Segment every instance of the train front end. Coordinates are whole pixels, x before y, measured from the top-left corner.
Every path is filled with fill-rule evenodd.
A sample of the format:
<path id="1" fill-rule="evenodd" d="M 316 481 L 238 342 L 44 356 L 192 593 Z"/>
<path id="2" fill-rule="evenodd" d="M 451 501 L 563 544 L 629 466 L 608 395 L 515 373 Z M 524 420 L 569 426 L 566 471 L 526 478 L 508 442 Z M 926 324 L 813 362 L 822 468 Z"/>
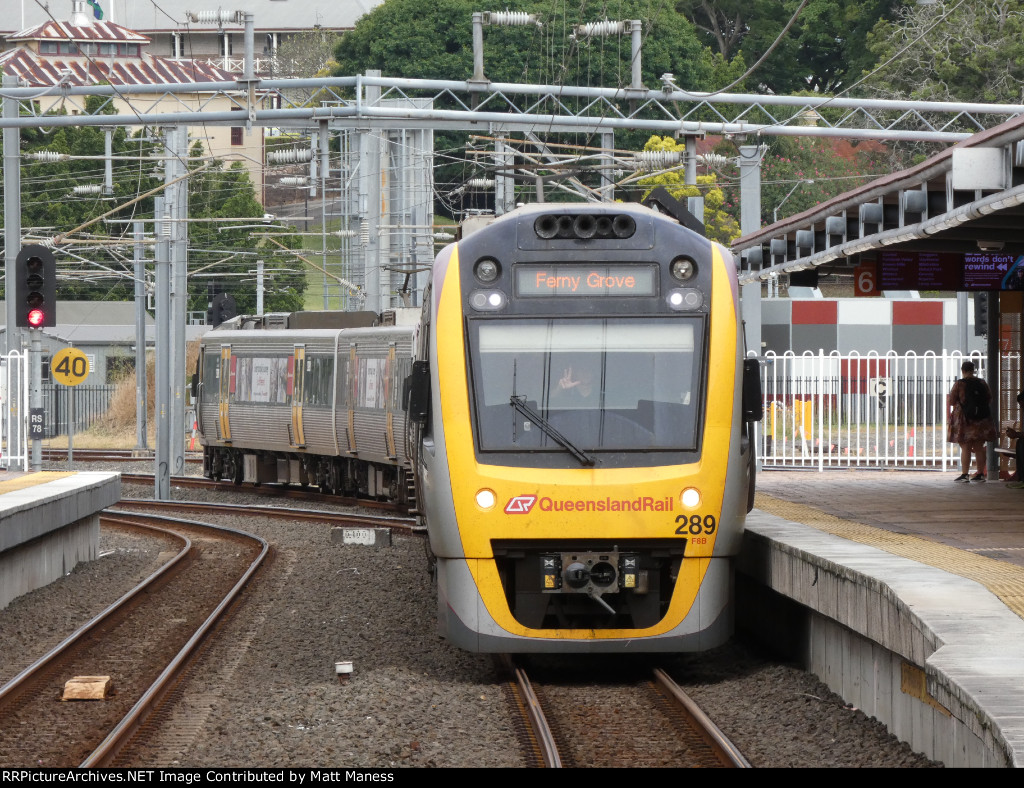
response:
<path id="1" fill-rule="evenodd" d="M 416 460 L 421 502 L 437 564 L 440 633 L 462 648 L 483 652 L 698 651 L 720 645 L 732 632 L 732 558 L 738 549 L 752 483 L 753 451 L 741 405 L 743 354 L 736 277 L 725 250 L 663 215 L 635 205 L 541 205 L 517 210 L 445 250 L 438 258 L 425 308 L 419 373 L 430 376 L 429 406 L 421 408 Z"/>

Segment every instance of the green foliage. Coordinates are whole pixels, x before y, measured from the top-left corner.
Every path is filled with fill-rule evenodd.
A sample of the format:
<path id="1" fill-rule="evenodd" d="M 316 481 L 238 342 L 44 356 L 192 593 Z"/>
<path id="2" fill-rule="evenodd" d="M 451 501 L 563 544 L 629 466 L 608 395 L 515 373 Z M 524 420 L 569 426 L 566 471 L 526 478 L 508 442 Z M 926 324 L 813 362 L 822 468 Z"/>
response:
<path id="1" fill-rule="evenodd" d="M 205 310 L 207 302 L 214 293 L 225 292 L 233 295 L 240 313 L 254 314 L 256 310 L 256 261 L 262 259 L 265 265 L 264 311 L 296 311 L 302 308 L 305 277 L 301 264 L 291 255 L 266 239 L 260 229 L 247 221 L 197 222 L 190 225 L 189 241 L 190 251 L 190 294 L 191 308 Z M 220 161 L 189 179 L 190 214 L 194 217 L 233 219 L 262 216 L 264 209 L 257 199 L 247 171 L 238 161 L 226 169 Z M 288 248 L 300 248 L 298 236 L 280 235 L 281 231 L 268 228 L 266 232 Z M 193 155 L 200 156 L 201 148 L 197 143 L 193 149 Z"/>
<path id="2" fill-rule="evenodd" d="M 865 46 L 866 37 L 878 20 L 892 18 L 904 0 L 809 0 L 790 29 L 765 61 L 746 82 L 778 94 L 787 94 L 807 89 L 817 92 L 832 92 L 846 86 L 874 61 Z M 798 7 L 801 0 L 679 0 L 677 7 L 697 27 L 703 43 L 730 59 L 739 53 L 748 66 L 756 62 L 778 38 Z"/>
<path id="3" fill-rule="evenodd" d="M 870 143 L 852 144 L 845 141 L 818 138 L 778 137 L 771 142 L 762 164 L 762 187 L 761 220 L 764 225 L 778 219 L 797 214 L 831 198 L 862 185 L 872 179 L 890 171 L 888 152 L 883 146 Z"/>
<path id="4" fill-rule="evenodd" d="M 683 171 L 678 169 L 642 179 L 637 183 L 647 189 L 644 198 L 656 187 L 663 185 L 676 200 L 688 197 L 703 196 L 705 231 L 708 238 L 727 245 L 740 235 L 740 227 L 731 211 L 735 206 L 732 202 L 728 201 L 724 192 L 717 184 L 717 177 L 713 174 L 697 176 L 697 185 L 685 184 Z M 644 151 L 666 151 L 683 153 L 685 145 L 667 137 L 652 136 L 644 147 Z"/>
<path id="5" fill-rule="evenodd" d="M 642 82 L 649 87 L 661 85 L 661 74 L 672 73 L 678 86 L 692 90 L 710 90 L 736 78 L 743 70 L 742 59 L 724 57 L 702 46 L 688 20 L 671 5 L 641 0 L 622 0 L 612 6 L 555 5 L 539 0 L 513 0 L 502 5 L 503 10 L 537 13 L 545 24 L 516 27 L 484 26 L 484 76 L 493 82 L 518 82 L 613 87 L 630 86 L 632 42 L 630 34 L 574 40 L 569 36 L 575 25 L 611 18 L 617 20 L 643 19 Z M 474 76 L 472 15 L 482 8 L 469 0 L 451 0 L 442 4 L 427 0 L 388 0 L 357 21 L 355 28 L 343 35 L 335 53 L 335 75 L 353 75 L 377 68 L 387 77 L 464 80 Z M 440 132 L 435 135 L 438 167 L 434 175 L 440 192 L 444 194 L 479 172 L 461 164 L 467 136 L 462 133 Z M 619 131 L 615 143 L 620 148 L 640 148 L 646 139 L 647 133 Z M 522 99 L 521 108 L 538 113 L 563 111 L 561 106 L 533 103 L 533 96 Z M 562 135 L 558 142 L 588 147 L 599 143 L 583 133 L 573 140 Z M 584 107 L 585 100 L 565 97 L 560 102 L 573 109 Z M 462 107 L 453 100 L 437 109 Z M 447 164 L 449 155 L 459 163 Z"/>
<path id="6" fill-rule="evenodd" d="M 867 79 L 861 90 L 863 94 L 902 97 L 922 100 L 1020 103 L 1022 96 L 1021 84 L 1024 80 L 1024 2 L 1020 0 L 978 0 L 959 4 L 910 5 L 893 21 L 879 21 L 868 38 L 868 47 L 873 60 L 880 63 L 893 60 Z"/>
<path id="7" fill-rule="evenodd" d="M 588 40 L 571 40 L 568 34 L 574 25 L 610 18 L 621 20 L 644 20 L 643 79 L 646 85 L 658 85 L 661 73 L 672 72 L 678 84 L 693 90 L 709 89 L 716 66 L 711 53 L 702 47 L 687 19 L 669 5 L 652 4 L 646 0 L 622 0 L 613 7 L 561 6 L 553 14 L 551 4 L 540 0 L 517 0 L 504 4 L 505 10 L 540 14 L 545 26 L 484 27 L 484 76 L 494 82 L 508 81 L 601 86 L 629 86 L 631 43 L 629 34 Z M 388 0 L 358 21 L 354 29 L 344 34 L 335 52 L 336 74 L 349 75 L 379 68 L 387 76 L 438 79 L 468 79 L 473 75 L 472 14 L 481 10 L 479 4 L 468 0 L 450 0 L 442 4 L 427 0 Z"/>

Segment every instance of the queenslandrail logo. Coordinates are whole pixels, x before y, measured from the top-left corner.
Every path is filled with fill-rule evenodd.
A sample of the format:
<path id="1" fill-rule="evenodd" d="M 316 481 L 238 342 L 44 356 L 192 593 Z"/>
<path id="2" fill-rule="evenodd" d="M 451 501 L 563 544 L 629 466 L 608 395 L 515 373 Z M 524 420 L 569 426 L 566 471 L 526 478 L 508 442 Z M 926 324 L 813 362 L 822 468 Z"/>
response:
<path id="1" fill-rule="evenodd" d="M 508 514 L 522 514 L 529 513 L 536 503 L 540 511 L 549 512 L 648 512 L 670 512 L 674 510 L 674 500 L 671 496 L 663 498 L 641 497 L 622 499 L 607 497 L 600 499 L 557 499 L 527 495 L 518 495 L 510 498 L 504 510 Z"/>
<path id="2" fill-rule="evenodd" d="M 529 512 L 533 507 L 537 500 L 537 496 L 533 495 L 518 495 L 509 500 L 504 510 L 508 514 L 524 514 Z"/>

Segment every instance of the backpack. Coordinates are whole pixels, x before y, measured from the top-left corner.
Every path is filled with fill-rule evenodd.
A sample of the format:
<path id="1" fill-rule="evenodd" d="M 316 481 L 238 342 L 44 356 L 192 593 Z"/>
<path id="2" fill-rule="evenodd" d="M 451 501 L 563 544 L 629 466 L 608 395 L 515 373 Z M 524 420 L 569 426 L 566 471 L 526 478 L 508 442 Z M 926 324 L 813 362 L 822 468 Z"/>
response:
<path id="1" fill-rule="evenodd" d="M 976 422 L 989 418 L 990 411 L 988 402 L 989 398 L 985 384 L 978 378 L 965 378 L 963 409 L 964 417 L 971 422 Z"/>

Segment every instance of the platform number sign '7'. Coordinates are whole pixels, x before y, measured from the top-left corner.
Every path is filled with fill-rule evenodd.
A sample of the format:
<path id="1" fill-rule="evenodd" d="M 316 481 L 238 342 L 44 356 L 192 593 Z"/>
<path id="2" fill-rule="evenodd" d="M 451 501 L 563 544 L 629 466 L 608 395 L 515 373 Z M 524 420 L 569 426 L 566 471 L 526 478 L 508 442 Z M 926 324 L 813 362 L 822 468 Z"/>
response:
<path id="1" fill-rule="evenodd" d="M 88 359 L 85 353 L 75 348 L 65 348 L 54 355 L 51 361 L 51 373 L 55 381 L 66 386 L 76 386 L 83 382 L 88 377 L 90 370 Z"/>

